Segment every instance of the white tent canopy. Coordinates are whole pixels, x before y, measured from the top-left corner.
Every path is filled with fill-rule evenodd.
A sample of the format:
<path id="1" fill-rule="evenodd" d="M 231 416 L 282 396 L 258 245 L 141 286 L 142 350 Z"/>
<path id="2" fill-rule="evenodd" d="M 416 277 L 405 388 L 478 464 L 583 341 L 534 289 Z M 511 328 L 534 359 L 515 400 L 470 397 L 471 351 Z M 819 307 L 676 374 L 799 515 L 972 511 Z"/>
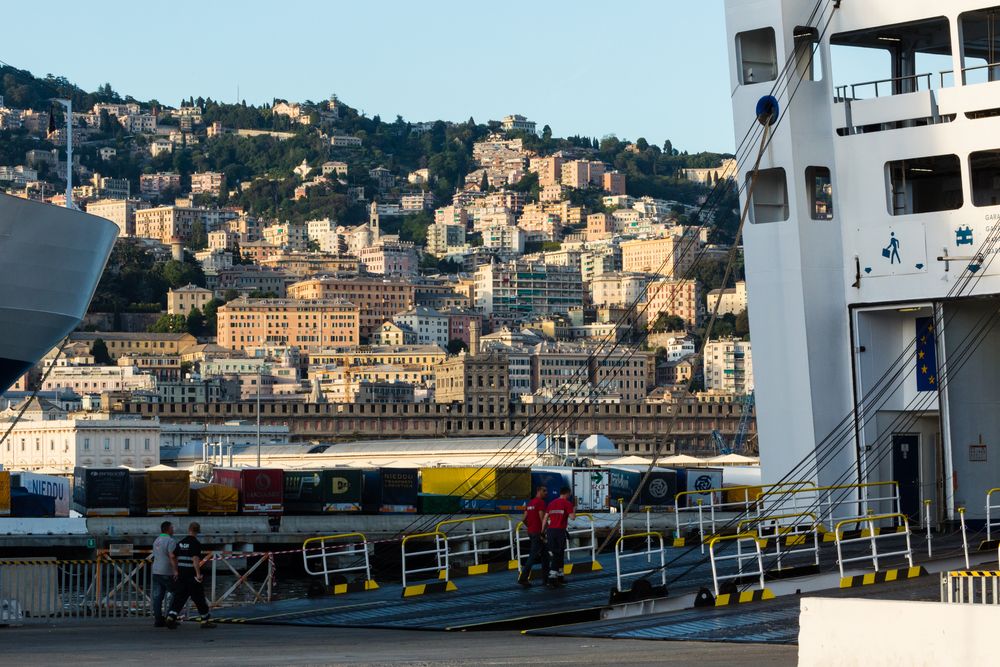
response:
<path id="1" fill-rule="evenodd" d="M 683 454 L 679 454 L 662 458 L 658 460 L 658 464 L 663 465 L 708 465 L 711 459 L 702 459 Z"/>
<path id="2" fill-rule="evenodd" d="M 759 464 L 759 458 L 746 456 L 737 454 L 728 454 L 724 455 L 718 456 L 706 460 L 706 463 L 714 465 L 754 465 Z"/>

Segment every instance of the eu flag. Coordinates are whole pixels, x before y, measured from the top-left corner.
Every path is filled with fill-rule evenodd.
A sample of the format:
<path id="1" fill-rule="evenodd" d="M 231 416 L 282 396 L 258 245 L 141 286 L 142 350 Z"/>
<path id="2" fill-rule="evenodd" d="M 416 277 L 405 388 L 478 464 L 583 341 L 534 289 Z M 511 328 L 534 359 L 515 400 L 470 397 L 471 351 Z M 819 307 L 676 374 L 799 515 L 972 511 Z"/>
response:
<path id="1" fill-rule="evenodd" d="M 936 360 L 936 342 L 933 317 L 921 317 L 915 319 L 916 331 L 916 383 L 918 391 L 936 391 L 938 382 Z"/>

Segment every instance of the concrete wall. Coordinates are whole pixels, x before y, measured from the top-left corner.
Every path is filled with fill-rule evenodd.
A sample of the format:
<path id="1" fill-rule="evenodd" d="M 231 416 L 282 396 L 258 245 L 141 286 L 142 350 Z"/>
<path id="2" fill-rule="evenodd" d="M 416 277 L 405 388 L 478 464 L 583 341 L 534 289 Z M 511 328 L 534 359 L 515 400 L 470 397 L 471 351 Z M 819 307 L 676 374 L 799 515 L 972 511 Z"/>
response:
<path id="1" fill-rule="evenodd" d="M 804 598 L 801 602 L 799 645 L 799 667 L 839 666 L 855 666 L 876 667 L 930 665 L 937 667 L 996 664 L 996 641 L 990 629 L 1000 626 L 1000 610 L 998 606 L 861 599 Z"/>

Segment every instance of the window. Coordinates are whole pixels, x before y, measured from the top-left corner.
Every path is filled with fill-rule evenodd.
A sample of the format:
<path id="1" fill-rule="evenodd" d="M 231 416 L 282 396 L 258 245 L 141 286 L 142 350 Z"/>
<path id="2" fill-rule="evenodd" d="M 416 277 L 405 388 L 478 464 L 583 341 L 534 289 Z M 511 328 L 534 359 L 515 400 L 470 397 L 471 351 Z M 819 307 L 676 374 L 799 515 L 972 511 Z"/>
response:
<path id="1" fill-rule="evenodd" d="M 969 162 L 973 203 L 976 207 L 987 206 L 992 206 L 1000 204 L 1000 149 L 983 151 L 970 153 Z"/>
<path id="2" fill-rule="evenodd" d="M 829 220 L 833 218 L 833 202 L 831 177 L 829 167 L 807 167 L 806 172 L 806 189 L 809 200 L 810 217 L 814 220 Z"/>
<path id="3" fill-rule="evenodd" d="M 736 34 L 736 52 L 739 65 L 740 83 L 746 85 L 763 82 L 772 81 L 777 78 L 777 55 L 775 41 L 775 34 L 773 28 L 768 27 Z"/>
<path id="4" fill-rule="evenodd" d="M 890 162 L 886 164 L 888 184 L 888 211 L 895 216 L 958 209 L 963 205 L 963 199 L 959 157 L 955 155 L 941 155 Z"/>
<path id="5" fill-rule="evenodd" d="M 796 65 L 796 72 L 802 81 L 822 81 L 822 68 L 821 53 L 819 49 L 819 33 L 817 28 L 806 26 L 797 26 L 793 31 Z"/>
<path id="6" fill-rule="evenodd" d="M 124 438 L 123 447 L 124 451 L 130 451 L 130 438 Z"/>
<path id="7" fill-rule="evenodd" d="M 144 448 L 145 452 L 150 450 L 150 439 L 145 437 L 144 442 Z"/>
<path id="8" fill-rule="evenodd" d="M 760 224 L 785 221 L 789 216 L 787 185 L 785 172 L 783 168 L 760 169 L 752 185 L 751 223 Z M 747 188 L 750 190 L 753 174 L 747 174 Z"/>
<path id="9" fill-rule="evenodd" d="M 104 438 L 104 451 L 110 451 L 110 438 Z"/>
<path id="10" fill-rule="evenodd" d="M 84 438 L 84 451 L 89 451 L 90 449 L 90 439 L 88 438 Z"/>
<path id="11" fill-rule="evenodd" d="M 962 45 L 962 85 L 968 85 L 996 81 L 1000 72 L 1000 67 L 995 66 L 1000 60 L 1000 34 L 996 31 L 1000 25 L 1000 6 L 993 7 L 963 13 L 959 17 Z"/>

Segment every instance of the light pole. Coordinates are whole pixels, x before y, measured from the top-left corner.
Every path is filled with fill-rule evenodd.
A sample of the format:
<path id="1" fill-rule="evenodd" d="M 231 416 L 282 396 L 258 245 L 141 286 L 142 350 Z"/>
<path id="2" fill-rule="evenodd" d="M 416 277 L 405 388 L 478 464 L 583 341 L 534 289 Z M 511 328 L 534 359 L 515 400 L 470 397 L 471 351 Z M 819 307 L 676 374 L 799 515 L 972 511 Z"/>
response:
<path id="1" fill-rule="evenodd" d="M 257 389 L 256 412 L 256 430 L 257 452 L 257 467 L 261 467 L 261 418 L 260 414 L 261 408 L 261 388 L 263 364 L 258 368 L 257 377 Z"/>
<path id="2" fill-rule="evenodd" d="M 73 163 L 72 150 L 72 103 L 70 99 L 64 99 L 54 98 L 52 101 L 59 103 L 65 108 L 66 116 L 66 133 L 67 171 L 66 175 L 67 181 L 65 199 L 65 208 L 73 208 L 72 199 L 72 167 Z"/>

